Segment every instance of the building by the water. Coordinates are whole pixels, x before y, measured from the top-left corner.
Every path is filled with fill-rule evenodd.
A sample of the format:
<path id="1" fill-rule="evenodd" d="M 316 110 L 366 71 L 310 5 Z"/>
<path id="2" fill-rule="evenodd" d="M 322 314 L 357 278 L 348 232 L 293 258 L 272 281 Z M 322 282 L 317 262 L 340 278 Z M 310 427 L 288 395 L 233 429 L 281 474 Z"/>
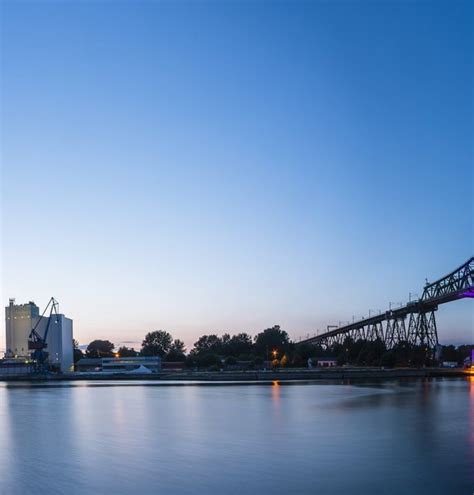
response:
<path id="1" fill-rule="evenodd" d="M 25 304 L 15 304 L 15 299 L 10 299 L 9 304 L 5 309 L 6 329 L 6 347 L 5 358 L 12 358 L 29 360 L 31 352 L 28 348 L 28 339 L 32 328 L 36 325 L 36 330 L 40 335 L 44 336 L 50 315 L 41 316 L 37 305 L 31 301 Z M 73 321 L 62 314 L 52 314 L 48 335 L 46 339 L 49 365 L 54 369 L 64 372 L 73 370 Z"/>
<path id="2" fill-rule="evenodd" d="M 76 371 L 83 372 L 121 373 L 156 373 L 161 371 L 161 358 L 158 356 L 144 357 L 140 357 L 132 357 L 96 358 L 83 358 L 78 361 L 76 365 Z"/>

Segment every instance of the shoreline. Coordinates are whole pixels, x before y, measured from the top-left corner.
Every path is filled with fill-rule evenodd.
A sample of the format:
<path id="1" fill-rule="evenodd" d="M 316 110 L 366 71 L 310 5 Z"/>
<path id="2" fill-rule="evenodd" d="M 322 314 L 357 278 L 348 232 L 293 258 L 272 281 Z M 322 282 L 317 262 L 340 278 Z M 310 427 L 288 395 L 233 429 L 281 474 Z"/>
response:
<path id="1" fill-rule="evenodd" d="M 474 376 L 474 371 L 460 368 L 451 369 L 443 368 L 394 368 L 390 369 L 372 368 L 335 368 L 331 369 L 305 370 L 307 369 L 256 371 L 211 371 L 164 372 L 149 374 L 112 373 L 93 373 L 79 372 L 57 375 L 12 375 L 0 376 L 0 382 L 47 382 L 70 381 L 116 381 L 189 382 L 218 382 L 222 383 L 229 382 L 251 383 L 282 382 L 302 382 L 328 380 L 340 381 L 345 380 L 365 381 L 369 379 L 380 380 L 390 380 L 404 378 L 427 378 L 460 377 Z"/>

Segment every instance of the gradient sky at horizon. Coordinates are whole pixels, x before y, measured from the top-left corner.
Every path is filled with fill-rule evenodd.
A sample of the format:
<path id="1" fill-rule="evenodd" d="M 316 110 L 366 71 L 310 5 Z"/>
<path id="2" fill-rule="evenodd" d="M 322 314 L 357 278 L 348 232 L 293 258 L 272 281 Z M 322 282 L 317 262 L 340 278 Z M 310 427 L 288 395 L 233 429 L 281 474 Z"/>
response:
<path id="1" fill-rule="evenodd" d="M 61 311 L 74 319 L 75 336 L 83 345 L 96 337 L 137 344 L 148 330 L 166 329 L 190 347 L 200 334 L 246 331 L 253 334 L 278 323 L 295 339 L 326 327 L 408 299 L 408 292 L 421 294 L 425 278 L 433 280 L 456 268 L 473 254 L 473 7 L 471 2 L 361 2 L 120 2 L 2 1 L 2 302 L 6 306 L 9 297 L 45 305 L 52 294 L 59 300 Z M 441 308 L 437 315 L 441 343 L 461 343 L 474 341 L 473 301 L 460 301 Z M 4 348 L 4 325 L 1 321 L 0 349 Z"/>

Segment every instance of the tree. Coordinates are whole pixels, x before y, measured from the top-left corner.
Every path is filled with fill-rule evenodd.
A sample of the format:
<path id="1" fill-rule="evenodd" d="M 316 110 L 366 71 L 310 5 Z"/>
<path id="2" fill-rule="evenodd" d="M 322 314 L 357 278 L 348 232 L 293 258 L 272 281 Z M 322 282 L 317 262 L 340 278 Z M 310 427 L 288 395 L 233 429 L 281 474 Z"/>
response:
<path id="1" fill-rule="evenodd" d="M 86 357 L 91 358 L 113 357 L 114 344 L 107 340 L 100 340 L 98 339 L 91 342 L 88 346 L 86 350 Z"/>
<path id="2" fill-rule="evenodd" d="M 376 366 L 380 365 L 380 361 L 382 356 L 386 351 L 386 347 L 382 339 L 378 338 L 372 341 L 366 341 L 366 344 L 361 353 L 360 360 L 360 364 L 372 366 Z"/>
<path id="3" fill-rule="evenodd" d="M 196 359 L 196 365 L 201 368 L 207 368 L 212 367 L 221 369 L 220 368 L 222 367 L 222 363 L 218 355 L 210 353 L 205 353 L 205 354 L 197 356 Z"/>
<path id="4" fill-rule="evenodd" d="M 429 365 L 431 364 L 430 356 L 431 352 L 428 346 L 421 345 L 412 346 L 411 353 L 411 365 L 417 367 Z"/>
<path id="5" fill-rule="evenodd" d="M 79 347 L 79 344 L 77 340 L 73 339 L 73 354 L 74 364 L 75 364 L 81 359 L 84 357 L 84 353 L 82 351 Z"/>
<path id="6" fill-rule="evenodd" d="M 209 353 L 220 354 L 222 350 L 222 341 L 217 335 L 213 334 L 211 335 L 204 335 L 199 338 L 197 342 L 194 343 L 194 349 L 190 352 L 194 355 Z"/>
<path id="7" fill-rule="evenodd" d="M 442 360 L 445 361 L 450 361 L 457 362 L 459 359 L 458 351 L 454 345 L 450 345 L 446 346 L 443 346 L 442 351 Z"/>
<path id="8" fill-rule="evenodd" d="M 474 346 L 472 345 L 462 345 L 457 347 L 458 359 L 458 364 L 462 364 L 465 359 L 471 357 Z"/>
<path id="9" fill-rule="evenodd" d="M 393 351 L 387 351 L 381 356 L 380 365 L 384 367 L 394 367 L 396 364 L 396 357 Z"/>
<path id="10" fill-rule="evenodd" d="M 124 357 L 135 357 L 138 355 L 137 350 L 136 352 L 134 348 L 129 348 L 125 346 L 123 346 L 119 348 L 117 354 L 118 352 L 119 357 L 123 358 Z"/>
<path id="11" fill-rule="evenodd" d="M 301 344 L 297 346 L 297 353 L 299 357 L 298 360 L 301 358 L 306 364 L 308 358 L 317 356 L 321 356 L 324 352 L 321 346 L 316 344 Z"/>
<path id="12" fill-rule="evenodd" d="M 169 351 L 171 347 L 172 342 L 172 338 L 171 334 L 165 331 L 161 330 L 150 332 L 145 336 L 145 338 L 142 343 L 141 356 L 157 356 L 164 357 Z"/>
<path id="13" fill-rule="evenodd" d="M 166 361 L 173 362 L 184 362 L 186 359 L 184 342 L 176 338 L 172 343 L 168 352 L 166 356 Z"/>
<path id="14" fill-rule="evenodd" d="M 255 341 L 255 348 L 258 355 L 266 358 L 268 353 L 272 353 L 272 351 L 276 350 L 278 355 L 283 354 L 288 349 L 289 339 L 287 332 L 280 329 L 280 326 L 276 325 L 271 328 L 267 328 L 256 336 Z"/>
<path id="15" fill-rule="evenodd" d="M 222 338 L 222 350 L 224 355 L 229 356 L 238 357 L 242 355 L 246 355 L 250 354 L 253 348 L 252 338 L 249 334 L 245 333 L 239 333 L 227 339 Z"/>
<path id="16" fill-rule="evenodd" d="M 393 347 L 392 351 L 395 357 L 396 366 L 411 366 L 412 362 L 412 346 L 406 341 L 400 341 Z"/>

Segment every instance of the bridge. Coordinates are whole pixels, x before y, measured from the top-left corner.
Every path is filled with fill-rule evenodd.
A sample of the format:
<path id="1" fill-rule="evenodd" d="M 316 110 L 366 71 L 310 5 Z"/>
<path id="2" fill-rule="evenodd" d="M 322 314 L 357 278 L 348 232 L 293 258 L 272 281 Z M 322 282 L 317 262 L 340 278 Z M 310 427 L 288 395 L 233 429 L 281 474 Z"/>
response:
<path id="1" fill-rule="evenodd" d="M 337 343 L 342 344 L 347 337 L 356 340 L 373 340 L 380 339 L 389 350 L 401 341 L 416 345 L 423 345 L 433 349 L 438 343 L 438 337 L 435 314 L 440 305 L 464 298 L 474 298 L 474 256 L 467 261 L 467 262 L 439 280 L 425 285 L 421 298 L 396 309 L 390 309 L 378 315 L 369 317 L 301 341 L 297 344 L 318 344 L 325 348 Z"/>

